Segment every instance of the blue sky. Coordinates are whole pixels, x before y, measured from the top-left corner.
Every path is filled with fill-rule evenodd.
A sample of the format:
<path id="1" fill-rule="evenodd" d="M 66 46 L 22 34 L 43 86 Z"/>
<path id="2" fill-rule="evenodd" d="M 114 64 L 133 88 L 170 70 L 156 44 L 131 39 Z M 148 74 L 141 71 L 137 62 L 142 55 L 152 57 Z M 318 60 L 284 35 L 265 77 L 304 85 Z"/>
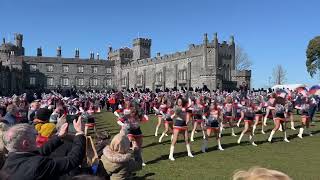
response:
<path id="1" fill-rule="evenodd" d="M 250 0 L 226 0 L 222 1 L 214 0 L 127 0 L 108 1 L 104 0 L 92 0 L 88 1 L 82 0 L 32 0 L 24 1 L 0 0 L 0 15 L 1 19 L 0 32 L 0 37 L 5 37 L 13 42 L 13 32 L 19 32 L 24 34 L 24 44 L 26 51 L 26 55 L 36 55 L 36 48 L 42 46 L 44 56 L 55 56 L 57 46 L 61 45 L 63 56 L 74 57 L 74 48 L 80 48 L 80 56 L 88 57 L 90 51 L 98 52 L 101 57 L 106 57 L 107 46 L 110 44 L 115 48 L 126 46 L 131 46 L 132 39 L 138 36 L 152 38 L 152 52 L 153 56 L 158 52 L 164 54 L 187 49 L 189 43 L 202 43 L 203 33 L 207 32 L 211 40 L 214 32 L 218 33 L 219 40 L 229 40 L 230 35 L 234 35 L 236 43 L 240 44 L 249 55 L 253 63 L 253 87 L 263 87 L 267 85 L 274 66 L 281 64 L 287 71 L 287 83 L 298 83 L 315 84 L 319 82 L 319 78 L 312 79 L 307 73 L 305 65 L 305 52 L 309 40 L 320 34 L 319 11 L 320 1 L 314 0 L 303 1 L 299 0 L 270 0 L 266 1 Z"/>

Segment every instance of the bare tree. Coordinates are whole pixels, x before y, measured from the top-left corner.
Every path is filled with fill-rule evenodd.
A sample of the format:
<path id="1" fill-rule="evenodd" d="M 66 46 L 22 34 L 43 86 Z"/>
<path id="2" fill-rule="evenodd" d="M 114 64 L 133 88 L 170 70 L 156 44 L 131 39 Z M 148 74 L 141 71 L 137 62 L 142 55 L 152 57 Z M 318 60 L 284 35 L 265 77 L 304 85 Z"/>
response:
<path id="1" fill-rule="evenodd" d="M 273 83 L 276 85 L 280 85 L 285 83 L 286 81 L 286 77 L 287 73 L 282 66 L 283 65 L 277 65 L 273 70 Z"/>
<path id="2" fill-rule="evenodd" d="M 243 48 L 238 45 L 237 45 L 235 49 L 235 65 L 236 70 L 241 70 L 239 71 L 246 70 L 250 70 L 252 65 L 252 64 L 251 60 L 250 60 L 248 55 L 244 50 Z"/>

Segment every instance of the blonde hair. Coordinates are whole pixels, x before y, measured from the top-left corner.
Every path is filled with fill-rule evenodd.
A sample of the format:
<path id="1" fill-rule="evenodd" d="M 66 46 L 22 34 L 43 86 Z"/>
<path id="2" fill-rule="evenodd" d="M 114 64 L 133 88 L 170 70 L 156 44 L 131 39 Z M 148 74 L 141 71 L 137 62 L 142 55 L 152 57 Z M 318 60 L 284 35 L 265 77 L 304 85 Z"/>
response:
<path id="1" fill-rule="evenodd" d="M 248 170 L 249 171 L 241 170 L 237 171 L 233 176 L 232 180 L 292 180 L 289 176 L 279 171 L 265 168 L 257 167 L 253 167 Z"/>

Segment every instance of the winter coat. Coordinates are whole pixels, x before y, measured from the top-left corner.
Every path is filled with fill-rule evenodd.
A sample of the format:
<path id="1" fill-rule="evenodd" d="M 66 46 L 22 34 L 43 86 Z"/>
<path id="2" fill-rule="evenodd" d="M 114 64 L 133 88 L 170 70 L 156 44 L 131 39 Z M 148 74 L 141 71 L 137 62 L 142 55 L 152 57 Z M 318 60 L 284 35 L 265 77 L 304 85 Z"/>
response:
<path id="1" fill-rule="evenodd" d="M 67 173 L 76 167 L 78 167 L 81 163 L 85 155 L 85 146 L 86 140 L 84 135 L 77 135 L 74 139 L 72 148 L 70 152 L 67 156 L 54 158 L 48 156 L 57 148 L 64 143 L 60 138 L 56 136 L 52 138 L 45 144 L 39 149 L 39 152 L 10 152 L 4 165 L 2 170 L 10 175 L 9 179 L 37 180 L 40 179 L 57 179 L 62 175 Z"/>
<path id="2" fill-rule="evenodd" d="M 101 155 L 101 161 L 103 165 L 104 169 L 110 178 L 112 180 L 123 180 L 132 178 L 132 172 L 137 171 L 142 169 L 142 160 L 140 151 L 134 151 L 134 156 L 133 158 L 131 153 L 122 154 L 117 152 L 111 151 L 108 147 L 108 146 L 104 149 L 102 157 Z"/>

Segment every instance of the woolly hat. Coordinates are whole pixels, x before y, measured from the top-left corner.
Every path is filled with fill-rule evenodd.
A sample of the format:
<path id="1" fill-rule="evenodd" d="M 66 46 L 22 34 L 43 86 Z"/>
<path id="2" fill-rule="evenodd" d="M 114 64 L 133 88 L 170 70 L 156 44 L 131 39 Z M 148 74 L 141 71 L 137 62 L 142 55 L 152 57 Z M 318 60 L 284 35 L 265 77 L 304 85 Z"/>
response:
<path id="1" fill-rule="evenodd" d="M 41 136 L 45 137 L 49 137 L 54 133 L 55 129 L 55 124 L 53 123 L 46 123 L 44 124 L 37 124 L 35 127 L 35 128 Z"/>
<path id="2" fill-rule="evenodd" d="M 116 152 L 123 154 L 125 154 L 129 151 L 130 147 L 130 142 L 128 138 L 124 132 L 122 130 L 121 132 L 114 136 L 114 137 L 111 142 L 109 146 L 110 150 Z"/>
<path id="3" fill-rule="evenodd" d="M 48 121 L 50 118 L 51 113 L 49 109 L 45 108 L 40 108 L 36 113 L 36 118 L 43 121 Z"/>

